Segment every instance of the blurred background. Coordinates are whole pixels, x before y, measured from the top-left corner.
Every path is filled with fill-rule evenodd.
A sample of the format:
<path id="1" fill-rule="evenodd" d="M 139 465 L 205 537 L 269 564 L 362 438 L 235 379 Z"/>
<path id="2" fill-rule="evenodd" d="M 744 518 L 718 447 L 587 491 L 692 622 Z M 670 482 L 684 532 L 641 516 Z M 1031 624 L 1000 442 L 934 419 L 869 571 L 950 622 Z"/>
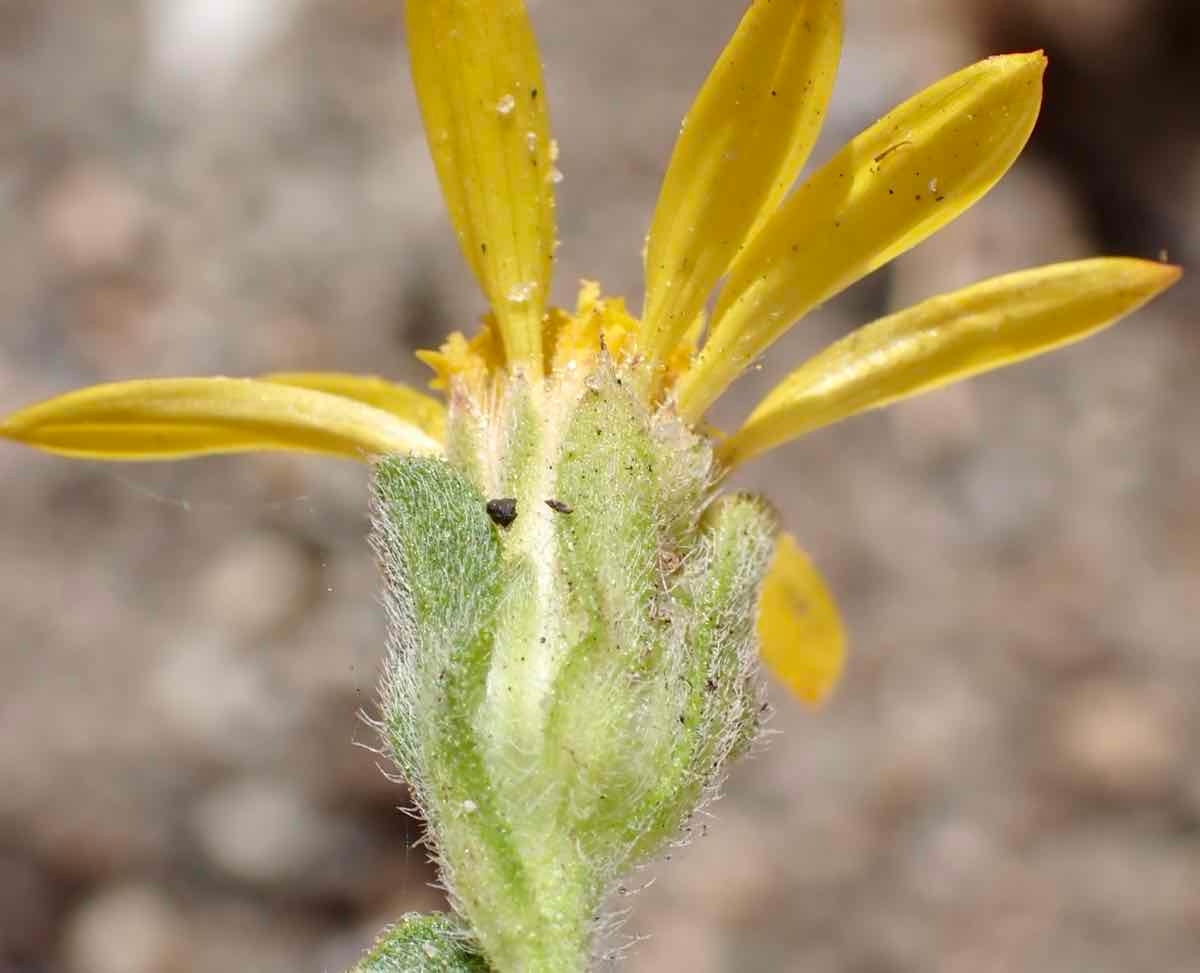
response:
<path id="1" fill-rule="evenodd" d="M 1166 298 L 1114 330 L 1055 356 L 826 430 L 745 470 L 740 485 L 768 490 L 833 583 L 853 637 L 852 662 L 832 703 L 813 714 L 778 692 L 772 746 L 737 769 L 702 838 L 630 882 L 652 881 L 614 945 L 642 936 L 623 962 L 628 971 L 861 973 L 1200 970 L 1200 342 L 1197 269 Z M 366 544 L 367 472 L 354 464 L 282 455 L 125 467 L 60 460 L 0 443 L 0 972 L 9 973 L 339 973 L 390 917 L 441 905 L 401 788 L 381 777 L 359 709 L 370 710 L 384 635 L 374 565 Z M 321 368 L 375 372 L 420 385 L 428 376 L 410 355 L 483 311 L 445 219 L 408 82 L 400 0 L 0 0 L 0 412 L 82 384 L 129 377 Z M 908 94 L 987 53 L 1045 47 L 1050 55 L 1046 109 L 1030 149 L 1003 183 L 959 222 L 797 327 L 731 395 L 717 418 L 730 423 L 804 355 L 883 311 L 997 272 L 1098 253 L 1160 256 L 1200 269 L 1200 6 L 1189 0 L 848 0 L 844 62 L 817 161 Z M 745 6 L 740 0 L 540 0 L 533 4 L 560 147 L 558 302 L 569 302 L 583 274 L 640 303 L 640 246 L 680 118 Z"/>

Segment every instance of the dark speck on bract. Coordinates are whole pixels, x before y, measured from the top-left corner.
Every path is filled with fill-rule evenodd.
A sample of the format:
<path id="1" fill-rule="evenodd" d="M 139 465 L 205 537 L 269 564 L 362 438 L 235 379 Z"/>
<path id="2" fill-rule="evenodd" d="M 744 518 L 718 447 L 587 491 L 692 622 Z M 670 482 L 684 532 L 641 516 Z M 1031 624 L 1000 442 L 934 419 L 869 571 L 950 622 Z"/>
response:
<path id="1" fill-rule="evenodd" d="M 515 520 L 517 516 L 517 503 L 515 498 L 500 498 L 487 501 L 486 511 L 493 522 L 503 528 L 509 527 Z"/>

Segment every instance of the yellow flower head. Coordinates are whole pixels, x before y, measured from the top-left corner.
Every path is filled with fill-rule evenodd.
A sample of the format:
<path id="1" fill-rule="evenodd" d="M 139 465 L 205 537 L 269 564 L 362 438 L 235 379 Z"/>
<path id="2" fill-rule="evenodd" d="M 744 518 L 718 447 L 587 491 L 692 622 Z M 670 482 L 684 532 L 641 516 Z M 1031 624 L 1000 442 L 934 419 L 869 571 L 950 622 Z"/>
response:
<path id="1" fill-rule="evenodd" d="M 586 282 L 573 312 L 547 306 L 555 240 L 554 193 L 558 178 L 540 61 L 522 0 L 407 0 L 407 23 L 413 74 L 430 148 L 461 249 L 491 309 L 474 339 L 453 333 L 438 351 L 418 353 L 437 373 L 433 385 L 454 401 L 484 410 L 512 379 L 542 383 L 548 396 L 576 388 L 601 357 L 626 368 L 647 408 L 668 410 L 701 432 L 704 413 L 741 373 L 807 312 L 935 232 L 984 195 L 1015 161 L 1032 130 L 1040 107 L 1045 57 L 1039 52 L 990 57 L 935 83 L 869 127 L 790 193 L 817 138 L 836 73 L 842 33 L 841 0 L 756 0 L 750 6 L 689 111 L 668 167 L 645 247 L 645 299 L 639 318 Z M 1178 268 L 1134 259 L 1108 257 L 1025 270 L 936 297 L 865 326 L 800 366 L 761 401 L 744 424 L 715 447 L 725 471 L 823 425 L 1082 338 L 1127 314 L 1176 282 Z M 248 379 L 194 378 L 122 382 L 73 392 L 15 413 L 0 424 L 2 436 L 54 452 L 102 459 L 143 460 L 260 449 L 310 450 L 362 459 L 395 453 L 438 454 L 444 450 L 445 408 L 438 400 L 377 378 L 305 372 Z M 819 700 L 828 690 L 841 666 L 843 639 L 835 608 L 815 571 L 789 536 L 783 535 L 761 597 L 759 629 L 764 660 L 802 697 Z M 703 309 L 715 293 L 715 309 L 706 323 Z"/>

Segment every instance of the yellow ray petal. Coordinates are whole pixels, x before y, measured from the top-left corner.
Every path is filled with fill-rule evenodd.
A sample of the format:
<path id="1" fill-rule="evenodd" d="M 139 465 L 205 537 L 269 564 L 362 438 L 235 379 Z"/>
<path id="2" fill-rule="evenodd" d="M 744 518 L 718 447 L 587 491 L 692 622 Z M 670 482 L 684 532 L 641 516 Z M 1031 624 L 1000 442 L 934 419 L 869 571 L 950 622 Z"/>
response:
<path id="1" fill-rule="evenodd" d="M 782 533 L 760 595 L 758 625 L 761 658 L 771 672 L 802 700 L 814 704 L 823 701 L 832 689 L 844 666 L 846 638 L 837 606 L 817 570 L 790 535 Z"/>
<path id="2" fill-rule="evenodd" d="M 777 0 L 752 4 L 711 72 L 685 120 L 662 187 L 645 253 L 646 299 L 641 346 L 655 360 L 665 359 L 678 343 L 738 251 L 767 213 L 772 212 L 797 176 L 815 142 L 834 80 L 841 44 L 841 0 Z"/>
<path id="3" fill-rule="evenodd" d="M 808 310 L 916 244 L 967 209 L 999 179 L 1016 158 L 1032 130 L 1040 105 L 1044 56 L 1040 53 L 992 57 L 946 78 L 905 103 L 854 139 L 786 201 L 734 263 L 714 314 L 712 333 L 693 370 L 680 382 L 678 401 L 681 414 L 694 421 L 762 351 Z"/>
<path id="4" fill-rule="evenodd" d="M 409 0 L 406 4 L 409 49 L 413 76 L 432 156 L 462 250 L 495 312 L 509 361 L 541 374 L 541 322 L 547 294 L 555 236 L 553 192 L 554 171 L 544 85 L 535 40 L 521 0 Z"/>
<path id="5" fill-rule="evenodd" d="M 441 452 L 439 444 L 415 426 L 377 408 L 325 392 L 256 380 L 218 377 L 138 380 L 100 385 L 75 391 L 20 410 L 0 422 L 0 436 L 49 451 L 77 457 L 116 460 L 162 460 L 207 454 L 261 450 L 293 450 L 332 454 L 363 460 L 382 454 Z"/>
<path id="6" fill-rule="evenodd" d="M 719 447 L 722 461 L 730 467 L 821 426 L 1076 341 L 1117 321 L 1174 283 L 1181 274 L 1177 267 L 1128 258 L 1099 258 L 1048 266 L 994 278 L 961 290 L 936 297 L 865 326 L 810 359 L 767 395 L 742 428 Z"/>
<path id="7" fill-rule="evenodd" d="M 376 376 L 341 373 L 309 372 L 287 372 L 260 376 L 260 380 L 321 391 L 351 399 L 383 410 L 416 426 L 436 440 L 443 441 L 446 411 L 444 405 L 436 399 L 411 389 Z"/>

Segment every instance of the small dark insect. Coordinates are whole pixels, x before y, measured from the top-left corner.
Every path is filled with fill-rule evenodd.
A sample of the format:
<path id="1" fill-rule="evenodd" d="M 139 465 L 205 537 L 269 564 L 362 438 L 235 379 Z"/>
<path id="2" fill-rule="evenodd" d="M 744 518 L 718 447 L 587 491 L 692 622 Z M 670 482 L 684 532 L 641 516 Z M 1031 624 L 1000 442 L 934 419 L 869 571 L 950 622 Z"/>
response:
<path id="1" fill-rule="evenodd" d="M 710 677 L 706 678 L 705 687 L 709 692 L 714 692 L 717 688 L 717 684 L 715 680 Z"/>
<path id="2" fill-rule="evenodd" d="M 573 508 L 563 501 L 552 498 L 544 501 L 549 508 L 558 513 L 565 514 L 569 514 L 573 512 Z"/>
<path id="3" fill-rule="evenodd" d="M 515 498 L 500 498 L 489 500 L 486 505 L 486 511 L 493 522 L 503 528 L 509 527 L 515 520 L 517 516 L 517 503 Z"/>

